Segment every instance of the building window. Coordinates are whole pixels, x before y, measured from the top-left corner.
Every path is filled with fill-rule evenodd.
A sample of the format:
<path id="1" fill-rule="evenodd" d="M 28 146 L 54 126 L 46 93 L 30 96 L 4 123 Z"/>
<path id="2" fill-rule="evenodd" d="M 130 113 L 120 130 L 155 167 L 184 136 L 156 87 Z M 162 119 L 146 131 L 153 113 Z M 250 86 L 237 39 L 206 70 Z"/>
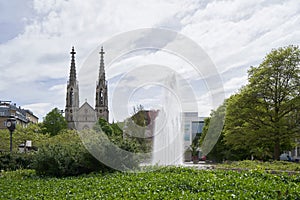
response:
<path id="1" fill-rule="evenodd" d="M 71 88 L 70 95 L 69 99 L 70 97 L 69 101 L 70 99 L 70 106 L 73 106 L 74 100 L 74 95 L 73 88 Z"/>
<path id="2" fill-rule="evenodd" d="M 193 121 L 192 124 L 192 136 L 193 140 L 196 136 L 196 135 L 200 135 L 201 134 L 203 129 L 204 123 L 203 121 Z"/>
<path id="3" fill-rule="evenodd" d="M 100 105 L 103 105 L 104 101 L 103 103 L 103 90 L 101 88 L 100 92 L 99 96 L 100 94 Z"/>
<path id="4" fill-rule="evenodd" d="M 190 124 L 185 124 L 184 127 L 184 141 L 190 141 Z"/>

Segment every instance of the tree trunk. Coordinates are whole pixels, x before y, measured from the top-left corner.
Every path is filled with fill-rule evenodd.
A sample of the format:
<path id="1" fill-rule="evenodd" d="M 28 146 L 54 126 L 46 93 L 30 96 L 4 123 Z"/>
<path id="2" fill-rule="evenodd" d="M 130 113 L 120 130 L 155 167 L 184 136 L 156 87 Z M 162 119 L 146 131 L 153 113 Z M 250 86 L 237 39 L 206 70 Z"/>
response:
<path id="1" fill-rule="evenodd" d="M 274 146 L 274 160 L 280 160 L 280 141 L 278 140 L 276 140 Z"/>

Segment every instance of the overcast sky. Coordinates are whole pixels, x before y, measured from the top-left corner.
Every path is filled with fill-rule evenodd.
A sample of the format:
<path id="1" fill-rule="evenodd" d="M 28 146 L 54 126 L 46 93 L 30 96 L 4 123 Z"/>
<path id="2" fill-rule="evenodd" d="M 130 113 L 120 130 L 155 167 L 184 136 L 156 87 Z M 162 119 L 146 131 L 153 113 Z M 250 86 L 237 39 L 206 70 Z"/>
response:
<path id="1" fill-rule="evenodd" d="M 99 45 L 112 40 L 120 34 L 128 40 L 126 32 L 143 28 L 157 28 L 174 31 L 194 41 L 210 58 L 220 77 L 222 87 L 227 98 L 247 82 L 247 71 L 251 65 L 256 66 L 260 63 L 266 54 L 274 48 L 300 43 L 300 5 L 298 0 L 254 0 L 250 1 L 234 0 L 230 1 L 194 0 L 150 0 L 146 1 L 134 0 L 110 1 L 96 0 L 12 0 L 0 2 L 0 100 L 9 100 L 24 108 L 28 108 L 41 118 L 53 108 L 57 107 L 64 110 L 66 85 L 69 74 L 71 47 L 75 45 L 77 74 L 79 81 L 81 104 L 86 100 L 94 106 L 95 85 L 98 74 L 99 59 L 93 60 L 90 56 L 99 49 Z M 199 115 L 208 116 L 211 109 L 216 106 L 212 101 L 212 90 L 209 85 L 205 72 L 201 75 L 193 73 L 191 63 L 175 53 L 162 51 L 174 42 L 171 36 L 166 38 L 155 36 L 146 37 L 135 34 L 135 39 L 118 46 L 127 45 L 143 46 L 146 42 L 155 43 L 156 39 L 160 39 L 164 44 L 161 49 L 149 50 L 145 49 L 121 55 L 111 63 L 107 63 L 107 77 L 109 85 L 109 102 L 111 119 L 120 120 L 130 114 L 132 106 L 136 104 L 143 104 L 147 108 L 159 108 L 161 104 L 160 94 L 162 89 L 160 80 L 170 76 L 167 69 L 172 69 L 186 85 L 179 83 L 179 88 L 189 94 L 185 88 L 189 86 L 197 102 Z M 128 111 L 118 113 L 119 106 L 113 107 L 115 101 L 121 98 L 125 88 L 130 88 L 129 98 L 116 104 L 124 104 Z M 110 57 L 116 48 L 107 46 L 105 56 Z M 89 68 L 89 62 L 93 62 L 93 67 Z"/>

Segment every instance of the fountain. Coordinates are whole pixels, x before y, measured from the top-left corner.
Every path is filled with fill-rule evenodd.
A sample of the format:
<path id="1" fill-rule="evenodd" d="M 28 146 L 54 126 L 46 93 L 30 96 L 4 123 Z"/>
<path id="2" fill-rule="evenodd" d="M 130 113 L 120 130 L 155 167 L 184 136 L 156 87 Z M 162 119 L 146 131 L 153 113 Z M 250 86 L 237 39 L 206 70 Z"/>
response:
<path id="1" fill-rule="evenodd" d="M 160 111 L 155 121 L 154 141 L 153 148 L 152 160 L 152 164 L 157 165 L 181 165 L 183 162 L 183 132 L 181 128 L 181 108 L 179 103 L 178 94 L 178 89 L 176 75 L 172 73 L 166 80 L 163 107 Z"/>

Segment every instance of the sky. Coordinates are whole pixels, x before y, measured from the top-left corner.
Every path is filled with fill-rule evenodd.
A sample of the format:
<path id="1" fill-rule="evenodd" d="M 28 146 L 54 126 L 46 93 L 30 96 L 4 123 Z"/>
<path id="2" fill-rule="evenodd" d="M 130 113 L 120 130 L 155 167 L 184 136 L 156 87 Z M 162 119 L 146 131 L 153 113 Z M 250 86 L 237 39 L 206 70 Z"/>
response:
<path id="1" fill-rule="evenodd" d="M 0 1 L 0 100 L 9 100 L 24 108 L 31 110 L 41 119 L 55 107 L 65 110 L 66 88 L 70 67 L 70 51 L 73 45 L 76 51 L 76 65 L 80 91 L 80 103 L 87 101 L 94 106 L 94 97 L 99 65 L 99 49 L 103 44 L 105 53 L 106 76 L 108 80 L 110 119 L 118 121 L 122 120 L 131 114 L 133 105 L 142 104 L 148 109 L 159 109 L 168 103 L 164 98 L 166 91 L 175 89 L 181 95 L 173 94 L 184 108 L 186 100 L 194 105 L 186 107 L 186 111 L 198 111 L 200 116 L 209 116 L 210 110 L 216 108 L 221 102 L 247 83 L 247 71 L 250 66 L 257 66 L 272 49 L 289 45 L 300 45 L 300 5 L 298 0 L 255 0 L 251 1 L 231 0 L 222 1 L 218 0 L 151 0 L 145 1 L 133 0 L 111 1 L 95 0 L 12 0 L 8 1 Z M 198 59 L 208 60 L 210 64 L 200 63 L 197 69 L 193 61 Z M 176 76 L 176 87 L 173 80 L 172 74 Z"/>

